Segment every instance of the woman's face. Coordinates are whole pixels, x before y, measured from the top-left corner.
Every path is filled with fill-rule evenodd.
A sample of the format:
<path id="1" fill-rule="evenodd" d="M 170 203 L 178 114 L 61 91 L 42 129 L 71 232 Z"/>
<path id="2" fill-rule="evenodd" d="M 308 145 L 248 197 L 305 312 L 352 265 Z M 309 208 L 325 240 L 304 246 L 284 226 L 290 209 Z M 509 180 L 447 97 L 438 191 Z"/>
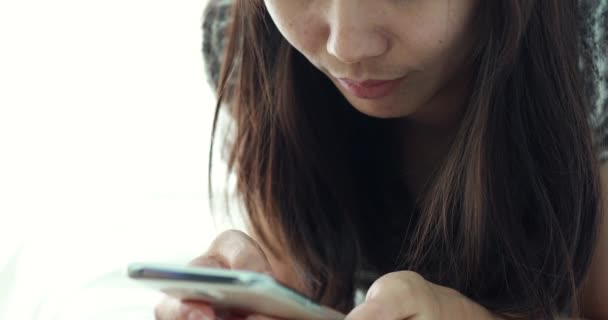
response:
<path id="1" fill-rule="evenodd" d="M 468 71 L 466 64 L 472 50 L 474 34 L 472 23 L 477 0 L 265 0 L 266 7 L 283 36 L 316 67 L 331 79 L 334 84 L 353 106 L 361 112 L 374 117 L 389 118 L 407 116 L 430 120 L 444 117 L 451 105 L 462 104 Z"/>

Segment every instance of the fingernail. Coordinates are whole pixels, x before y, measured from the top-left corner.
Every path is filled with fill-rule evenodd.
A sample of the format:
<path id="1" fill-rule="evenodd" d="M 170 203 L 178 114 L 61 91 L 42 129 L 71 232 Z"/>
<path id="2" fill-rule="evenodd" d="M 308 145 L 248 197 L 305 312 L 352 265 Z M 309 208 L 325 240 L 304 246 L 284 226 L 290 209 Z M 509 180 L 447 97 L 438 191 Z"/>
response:
<path id="1" fill-rule="evenodd" d="M 193 310 L 193 311 L 189 313 L 187 319 L 190 320 L 212 320 L 211 318 L 206 315 L 202 312 L 198 310 Z"/>

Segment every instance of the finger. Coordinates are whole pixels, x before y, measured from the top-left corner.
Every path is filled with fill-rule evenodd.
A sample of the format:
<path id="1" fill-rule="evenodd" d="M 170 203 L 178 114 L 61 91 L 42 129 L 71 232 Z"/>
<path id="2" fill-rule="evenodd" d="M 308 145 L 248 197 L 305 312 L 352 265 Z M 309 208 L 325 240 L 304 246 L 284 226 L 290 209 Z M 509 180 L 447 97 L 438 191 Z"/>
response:
<path id="1" fill-rule="evenodd" d="M 272 317 L 264 316 L 265 315 L 261 315 L 255 314 L 257 315 L 252 315 L 248 316 L 245 320 L 280 320 L 280 319 Z"/>
<path id="2" fill-rule="evenodd" d="M 376 300 L 369 300 L 353 309 L 347 316 L 345 320 L 367 320 L 372 319 L 395 320 L 404 320 L 414 315 L 410 313 L 405 313 L 398 309 L 402 306 L 398 304 L 386 303 L 386 301 Z"/>
<path id="3" fill-rule="evenodd" d="M 242 232 L 234 230 L 230 230 L 222 233 L 214 240 L 205 256 L 206 258 L 215 260 L 231 269 L 255 271 L 256 272 L 272 274 L 272 269 L 266 256 L 260 246 L 251 238 Z"/>
<path id="4" fill-rule="evenodd" d="M 180 315 L 179 314 L 181 303 L 180 301 L 169 297 L 165 297 L 160 303 L 156 305 L 154 312 L 156 320 L 177 320 Z"/>
<path id="5" fill-rule="evenodd" d="M 361 320 L 373 318 L 381 319 L 398 320 L 407 319 L 422 313 L 432 312 L 432 310 L 428 310 L 429 302 L 430 289 L 423 278 L 418 274 L 411 272 L 395 272 L 386 275 L 374 282 L 368 291 L 365 302 L 356 308 L 347 316 L 346 320 Z"/>
<path id="6" fill-rule="evenodd" d="M 177 299 L 169 297 L 165 297 L 155 308 L 155 319 L 160 320 L 210 320 L 215 318 L 215 314 L 212 308 L 204 303 L 194 302 L 183 302 Z"/>
<path id="7" fill-rule="evenodd" d="M 228 269 L 229 267 L 227 263 L 221 257 L 215 256 L 210 256 L 207 254 L 205 254 L 194 259 L 188 263 L 191 266 L 201 267 L 214 268 Z"/>

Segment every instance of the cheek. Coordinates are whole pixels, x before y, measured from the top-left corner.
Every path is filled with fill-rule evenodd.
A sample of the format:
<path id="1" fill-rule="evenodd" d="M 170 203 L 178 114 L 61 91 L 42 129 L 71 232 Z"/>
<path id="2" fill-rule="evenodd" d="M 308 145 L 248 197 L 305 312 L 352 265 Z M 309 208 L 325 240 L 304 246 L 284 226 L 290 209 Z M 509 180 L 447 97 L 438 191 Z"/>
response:
<path id="1" fill-rule="evenodd" d="M 304 51 L 310 51 L 317 46 L 316 44 L 320 39 L 320 32 L 322 32 L 322 24 L 318 16 L 313 14 L 313 9 L 306 5 L 304 1 L 299 0 L 295 1 L 290 0 L 286 1 L 272 0 L 266 0 L 266 7 L 275 24 L 285 39 L 296 49 Z"/>
<path id="2" fill-rule="evenodd" d="M 406 50 L 409 51 L 415 60 L 418 67 L 423 70 L 436 72 L 438 76 L 447 77 L 452 72 L 464 63 L 470 53 L 472 46 L 472 31 L 468 23 L 468 17 L 462 17 L 444 16 L 435 20 L 430 19 L 425 22 L 423 27 L 411 28 L 408 30 L 417 30 L 406 35 L 409 39 Z"/>
<path id="3" fill-rule="evenodd" d="M 329 30 L 324 22 L 316 15 L 310 14 L 305 6 L 293 6 L 295 5 L 285 6 L 283 2 L 281 6 L 277 5 L 269 6 L 268 10 L 275 24 L 282 35 L 294 48 L 300 52 L 315 64 L 317 56 L 322 53 L 325 48 L 325 40 L 329 34 Z"/>
<path id="4" fill-rule="evenodd" d="M 475 11 L 477 0 L 435 0 L 431 1 L 414 1 L 402 10 L 391 15 L 389 19 L 392 23 L 390 28 L 395 31 L 398 45 L 403 47 L 402 53 L 411 57 L 420 62 L 425 62 L 435 65 L 439 62 L 450 59 L 459 48 L 465 47 L 465 41 L 472 32 L 471 21 Z"/>
<path id="5" fill-rule="evenodd" d="M 286 28 L 288 28 L 286 32 L 282 32 L 287 41 L 297 50 L 314 63 L 318 60 L 315 58 L 324 53 L 327 36 L 327 32 L 325 28 L 323 28 L 323 23 L 319 21 L 316 18 L 308 16 L 302 16 L 292 20 L 292 24 Z"/>

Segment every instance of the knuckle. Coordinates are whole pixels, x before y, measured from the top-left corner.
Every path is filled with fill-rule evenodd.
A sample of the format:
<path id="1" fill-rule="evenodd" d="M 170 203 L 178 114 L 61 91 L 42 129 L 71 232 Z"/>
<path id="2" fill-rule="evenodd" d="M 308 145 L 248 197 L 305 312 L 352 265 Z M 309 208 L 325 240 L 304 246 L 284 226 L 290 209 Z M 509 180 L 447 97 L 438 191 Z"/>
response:
<path id="1" fill-rule="evenodd" d="M 243 232 L 236 230 L 229 230 L 222 233 L 215 241 L 209 254 L 220 256 L 225 262 L 230 269 L 238 269 L 255 271 L 260 272 L 265 272 L 270 270 L 267 258 L 260 246 L 251 238 Z"/>
<path id="2" fill-rule="evenodd" d="M 201 266 L 231 269 L 237 268 L 236 263 L 240 263 L 240 260 L 245 259 L 248 254 L 248 252 L 253 251 L 254 246 L 252 240 L 244 233 L 238 230 L 225 230 L 213 240 L 206 253 L 192 261 L 191 264 Z M 240 257 L 244 255 L 246 257 Z"/>
<path id="3" fill-rule="evenodd" d="M 270 272 L 271 268 L 268 259 L 263 250 L 255 241 L 246 234 L 238 230 L 228 230 L 219 234 L 211 244 L 207 252 L 191 261 L 189 265 L 218 268 L 244 270 L 248 270 L 258 272 Z"/>
<path id="4" fill-rule="evenodd" d="M 378 279 L 372 284 L 368 290 L 366 297 L 366 300 L 371 300 L 375 298 L 380 294 L 384 292 L 389 289 L 392 282 L 393 284 L 392 276 L 389 274 L 383 276 Z"/>
<path id="5" fill-rule="evenodd" d="M 425 281 L 423 277 L 417 273 L 410 271 L 402 271 L 397 274 L 397 280 L 401 286 L 406 289 L 412 291 L 417 291 L 424 285 Z"/>
<path id="6" fill-rule="evenodd" d="M 236 250 L 238 252 L 246 252 L 253 249 L 257 248 L 257 244 L 254 240 L 244 233 L 240 231 L 236 230 L 228 230 L 221 233 L 213 242 L 209 251 L 212 252 L 219 252 L 226 251 L 232 249 Z"/>
<path id="7" fill-rule="evenodd" d="M 425 282 L 425 280 L 420 274 L 413 271 L 399 271 L 401 272 L 397 272 L 398 276 L 403 279 L 407 279 L 416 283 L 421 283 Z"/>
<path id="8" fill-rule="evenodd" d="M 225 261 L 225 259 L 220 255 L 216 253 L 210 253 L 206 254 L 196 258 L 189 263 L 190 265 L 203 267 L 220 268 L 227 268 Z"/>
<path id="9" fill-rule="evenodd" d="M 250 239 L 248 238 L 250 237 L 240 230 L 239 230 L 232 229 L 221 232 L 216 238 L 216 240 L 220 240 L 231 239 L 229 240 L 236 239 Z"/>
<path id="10" fill-rule="evenodd" d="M 375 291 L 389 291 L 396 296 L 403 298 L 412 298 L 421 295 L 421 292 L 424 287 L 425 279 L 419 274 L 412 271 L 399 271 L 386 274 L 376 281 L 372 286 Z"/>
<path id="11" fill-rule="evenodd" d="M 251 252 L 249 248 L 240 248 L 242 249 L 237 252 L 236 252 L 233 258 L 232 265 L 232 267 L 236 268 L 243 267 L 247 267 L 255 263 L 258 256 Z"/>
<path id="12" fill-rule="evenodd" d="M 213 240 L 209 249 L 210 252 L 215 252 L 220 251 L 228 244 L 232 245 L 234 243 L 239 243 L 243 242 L 244 236 L 241 231 L 235 230 L 228 230 L 221 233 Z"/>
<path id="13" fill-rule="evenodd" d="M 265 272 L 270 271 L 270 267 L 266 259 L 262 253 L 253 251 L 243 251 L 235 256 L 231 266 L 236 269 L 241 269 L 253 271 L 258 272 Z"/>

